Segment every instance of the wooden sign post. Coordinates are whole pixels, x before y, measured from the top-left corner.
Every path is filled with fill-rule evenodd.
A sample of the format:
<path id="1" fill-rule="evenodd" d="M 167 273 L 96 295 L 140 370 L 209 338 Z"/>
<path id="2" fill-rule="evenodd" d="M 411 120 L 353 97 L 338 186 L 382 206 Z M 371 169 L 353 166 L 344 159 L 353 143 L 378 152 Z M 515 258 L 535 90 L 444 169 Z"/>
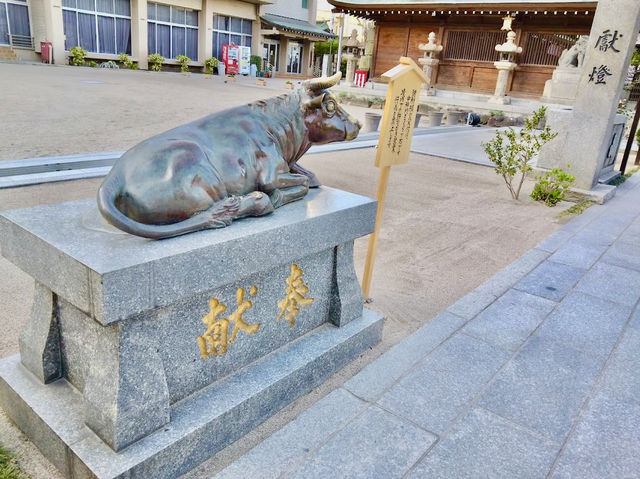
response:
<path id="1" fill-rule="evenodd" d="M 391 166 L 407 163 L 411 144 L 420 91 L 422 83 L 427 83 L 428 79 L 422 70 L 411 58 L 401 57 L 399 65 L 382 74 L 382 78 L 389 80 L 376 157 L 375 166 L 380 168 L 380 173 L 377 191 L 377 211 L 374 231 L 369 240 L 362 287 L 365 299 L 369 299 L 369 292 L 372 278 L 372 274 L 388 181 Z"/>

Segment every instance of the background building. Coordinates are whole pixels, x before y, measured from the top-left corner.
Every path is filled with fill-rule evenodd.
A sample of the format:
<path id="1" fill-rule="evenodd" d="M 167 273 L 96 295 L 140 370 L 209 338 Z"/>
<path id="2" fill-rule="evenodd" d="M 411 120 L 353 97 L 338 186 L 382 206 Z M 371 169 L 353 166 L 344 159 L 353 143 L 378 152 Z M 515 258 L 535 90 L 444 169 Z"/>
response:
<path id="1" fill-rule="evenodd" d="M 0 0 L 0 48 L 21 59 L 36 60 L 41 57 L 41 42 L 51 42 L 53 63 L 66 63 L 69 50 L 76 45 L 88 51 L 87 60 L 117 60 L 119 54 L 126 53 L 143 69 L 147 68 L 147 56 L 157 52 L 167 59 L 167 64 L 177 64 L 175 58 L 179 55 L 187 55 L 195 66 L 202 65 L 205 59 L 214 56 L 220 59 L 222 45 L 227 43 L 251 47 L 252 54 L 274 60 L 274 71 L 295 75 L 309 74 L 314 40 L 321 40 L 331 36 L 315 26 L 316 0 L 280 0 L 277 6 L 273 0 L 166 0 L 160 1 L 140 0 Z"/>
<path id="2" fill-rule="evenodd" d="M 276 3 L 264 6 L 261 18 L 262 22 L 263 50 L 263 60 L 268 62 L 273 72 L 284 76 L 293 75 L 313 76 L 313 42 L 318 41 L 323 41 L 333 36 L 316 25 L 317 0 L 278 0 Z"/>

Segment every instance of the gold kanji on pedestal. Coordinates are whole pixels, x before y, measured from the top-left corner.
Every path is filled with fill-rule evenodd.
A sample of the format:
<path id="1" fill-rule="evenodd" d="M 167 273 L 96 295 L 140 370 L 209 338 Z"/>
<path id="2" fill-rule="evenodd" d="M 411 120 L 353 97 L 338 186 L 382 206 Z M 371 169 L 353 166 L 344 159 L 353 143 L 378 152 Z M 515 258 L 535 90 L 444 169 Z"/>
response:
<path id="1" fill-rule="evenodd" d="M 243 319 L 243 314 L 253 306 L 252 300 L 244 299 L 245 291 L 242 287 L 236 291 L 237 309 L 227 317 L 217 318 L 227 310 L 226 304 L 220 303 L 217 298 L 213 298 L 209 301 L 210 311 L 202 320 L 207 327 L 205 333 L 197 338 L 201 356 L 204 359 L 217 356 L 224 355 L 227 351 L 229 345 L 233 344 L 237 336 L 239 329 L 250 335 L 255 334 L 262 325 L 258 323 L 254 324 L 247 324 Z M 253 297 L 257 294 L 258 288 L 252 285 L 248 294 Z M 230 322 L 234 324 L 230 338 L 228 335 L 228 330 Z"/>
<path id="2" fill-rule="evenodd" d="M 303 271 L 295 264 L 291 264 L 291 274 L 286 280 L 287 285 L 285 298 L 278 302 L 278 306 L 280 309 L 280 313 L 276 319 L 278 321 L 287 313 L 285 318 L 289 323 L 290 328 L 294 326 L 296 317 L 300 311 L 300 307 L 306 307 L 314 302 L 314 298 L 303 296 L 309 293 L 309 288 L 305 285 L 302 277 Z"/>

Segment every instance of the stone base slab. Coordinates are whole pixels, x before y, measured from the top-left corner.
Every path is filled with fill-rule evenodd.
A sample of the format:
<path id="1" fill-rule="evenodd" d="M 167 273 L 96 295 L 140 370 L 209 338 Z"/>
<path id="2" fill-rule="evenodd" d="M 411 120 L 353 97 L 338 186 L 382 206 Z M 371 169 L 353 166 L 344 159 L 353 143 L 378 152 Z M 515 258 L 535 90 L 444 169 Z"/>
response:
<path id="1" fill-rule="evenodd" d="M 616 187 L 612 185 L 597 184 L 590 190 L 575 188 L 570 188 L 567 196 L 572 199 L 585 200 L 593 201 L 598 204 L 604 204 L 615 196 L 616 191 Z"/>
<path id="2" fill-rule="evenodd" d="M 601 173 L 597 183 L 606 185 L 608 184 L 613 180 L 617 178 L 621 175 L 620 171 L 616 170 L 610 170 Z"/>
<path id="3" fill-rule="evenodd" d="M 493 96 L 488 99 L 488 103 L 494 104 L 507 105 L 511 103 L 511 98 L 507 96 Z"/>
<path id="4" fill-rule="evenodd" d="M 545 83 L 543 95 L 540 100 L 544 102 L 568 105 L 572 105 L 575 101 L 578 89 L 578 86 L 582 72 L 576 68 L 564 69 L 558 68 L 552 73 L 552 78 Z"/>
<path id="5" fill-rule="evenodd" d="M 19 355 L 0 360 L 0 404 L 9 416 L 66 477 L 111 479 L 120 478 L 171 478 L 187 472 L 221 449 L 243 436 L 289 403 L 308 392 L 367 349 L 380 341 L 383 323 L 382 316 L 364 308 L 362 317 L 340 328 L 326 323 L 302 337 L 232 375 L 172 406 L 170 424 L 116 453 L 84 425 L 82 395 L 64 379 L 45 386 L 21 365 Z"/>

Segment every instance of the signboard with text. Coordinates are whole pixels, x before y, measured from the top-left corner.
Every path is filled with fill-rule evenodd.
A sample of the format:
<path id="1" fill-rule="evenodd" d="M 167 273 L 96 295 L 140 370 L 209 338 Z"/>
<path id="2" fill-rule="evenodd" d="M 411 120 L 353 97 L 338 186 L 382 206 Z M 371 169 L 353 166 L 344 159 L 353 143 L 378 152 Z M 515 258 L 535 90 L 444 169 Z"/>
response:
<path id="1" fill-rule="evenodd" d="M 380 229 L 389 175 L 392 165 L 407 163 L 409 154 L 418 105 L 419 93 L 423 82 L 428 82 L 426 75 L 414 61 L 406 57 L 401 57 L 399 65 L 384 73 L 382 77 L 389 80 L 376 157 L 375 166 L 381 168 L 376 197 L 378 202 L 374 232 L 370 237 L 364 271 L 362 287 L 366 300 L 368 300 L 372 277 L 378 237 Z"/>
<path id="2" fill-rule="evenodd" d="M 388 79 L 389 83 L 382 120 L 375 164 L 376 168 L 407 163 L 418 105 L 419 94 L 422 83 L 427 81 L 423 72 L 410 58 L 402 57 L 399 65 L 384 73 L 382 77 Z"/>

